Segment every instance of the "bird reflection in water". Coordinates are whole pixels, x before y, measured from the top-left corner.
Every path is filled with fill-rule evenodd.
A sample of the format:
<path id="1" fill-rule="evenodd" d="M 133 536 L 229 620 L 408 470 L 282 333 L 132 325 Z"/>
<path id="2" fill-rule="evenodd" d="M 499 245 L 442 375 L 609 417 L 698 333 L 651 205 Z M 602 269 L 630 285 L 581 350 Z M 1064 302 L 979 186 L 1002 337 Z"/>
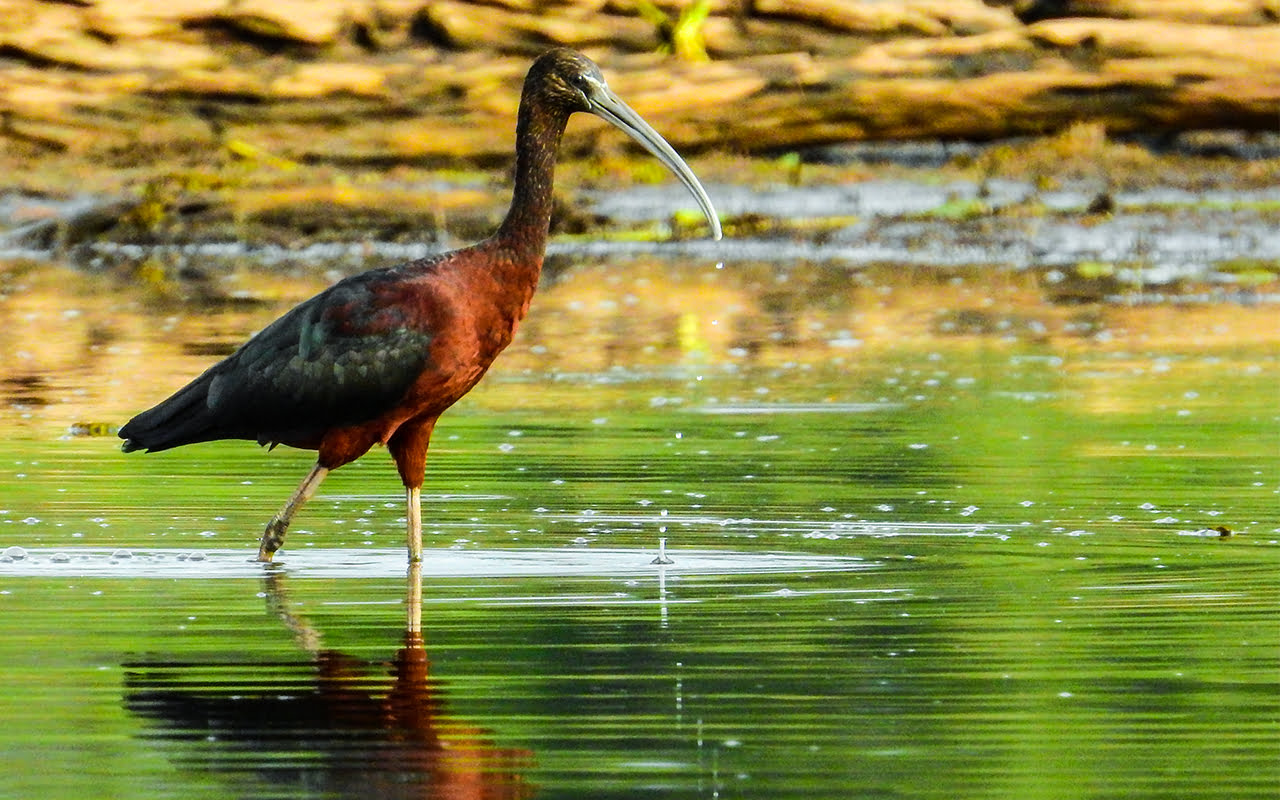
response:
<path id="1" fill-rule="evenodd" d="M 431 679 L 420 623 L 421 571 L 417 564 L 411 566 L 407 582 L 408 618 L 402 645 L 389 662 L 367 660 L 323 647 L 319 631 L 292 609 L 283 572 L 264 577 L 268 608 L 285 623 L 308 658 L 294 662 L 267 663 L 242 660 L 216 662 L 137 661 L 125 664 L 126 709 L 157 724 L 153 738 L 179 743 L 180 765 L 214 772 L 235 785 L 234 796 L 272 795 L 287 787 L 315 796 L 508 800 L 532 796 L 534 790 L 520 775 L 533 764 L 530 751 L 497 746 L 487 731 L 449 715 L 442 684 Z"/>

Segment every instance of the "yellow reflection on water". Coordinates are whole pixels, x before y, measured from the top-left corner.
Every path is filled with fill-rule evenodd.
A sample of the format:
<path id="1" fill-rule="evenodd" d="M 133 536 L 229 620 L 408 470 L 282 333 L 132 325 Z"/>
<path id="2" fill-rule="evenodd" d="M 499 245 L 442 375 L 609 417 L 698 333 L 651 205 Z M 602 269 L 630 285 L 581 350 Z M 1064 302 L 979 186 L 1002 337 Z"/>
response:
<path id="1" fill-rule="evenodd" d="M 779 368 L 826 368 L 855 377 L 900 352 L 966 353 L 978 349 L 1034 349 L 1062 357 L 1057 369 L 1078 394 L 1080 404 L 1095 414 L 1140 411 L 1146 398 L 1118 393 L 1085 355 L 1109 354 L 1108 372 L 1149 370 L 1162 352 L 1214 355 L 1212 370 L 1229 374 L 1233 360 L 1243 369 L 1275 372 L 1275 361 L 1255 358 L 1280 344 L 1274 307 L 1227 304 L 1129 306 L 1119 305 L 1057 305 L 1048 301 L 1034 274 L 880 268 L 860 271 L 810 264 L 681 265 L 663 261 L 639 260 L 589 264 L 549 273 L 515 342 L 467 403 L 500 407 L 544 402 L 560 409 L 573 404 L 575 392 L 546 392 L 531 398 L 512 377 L 595 374 L 616 370 L 704 369 Z M 226 289 L 220 294 L 204 282 L 183 301 L 181 287 L 163 296 L 116 276 L 88 274 L 63 266 L 0 264 L 0 421 L 40 439 L 84 425 L 99 431 L 162 399 L 292 306 L 327 285 L 321 276 L 267 277 L 235 273 L 212 281 Z"/>

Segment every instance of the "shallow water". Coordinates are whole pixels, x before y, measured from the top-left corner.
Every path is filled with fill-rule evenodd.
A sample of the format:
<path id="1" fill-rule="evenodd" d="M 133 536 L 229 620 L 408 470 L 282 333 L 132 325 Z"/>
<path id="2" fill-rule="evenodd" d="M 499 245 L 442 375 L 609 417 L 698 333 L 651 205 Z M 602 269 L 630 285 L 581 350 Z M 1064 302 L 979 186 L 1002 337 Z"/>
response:
<path id="1" fill-rule="evenodd" d="M 96 297 L 57 311 L 30 305 L 41 284 L 9 301 L 5 383 L 0 468 L 0 736 L 0 797 L 811 797 L 1273 797 L 1280 778 L 1277 609 L 1280 605 L 1280 366 L 1265 308 L 1104 309 L 1090 322 L 1018 299 L 1027 287 L 939 284 L 907 273 L 874 286 L 819 268 L 622 263 L 571 270 L 543 289 L 520 339 L 481 388 L 441 421 L 427 470 L 422 640 L 406 633 L 402 494 L 388 459 L 379 452 L 333 474 L 298 519 L 276 566 L 250 564 L 262 524 L 308 469 L 309 454 L 225 442 L 150 456 L 119 454 L 109 427 L 161 397 L 277 311 L 147 312 L 123 299 Z M 947 328 L 977 308 L 992 325 Z M 663 539 L 671 565 L 653 564 Z"/>

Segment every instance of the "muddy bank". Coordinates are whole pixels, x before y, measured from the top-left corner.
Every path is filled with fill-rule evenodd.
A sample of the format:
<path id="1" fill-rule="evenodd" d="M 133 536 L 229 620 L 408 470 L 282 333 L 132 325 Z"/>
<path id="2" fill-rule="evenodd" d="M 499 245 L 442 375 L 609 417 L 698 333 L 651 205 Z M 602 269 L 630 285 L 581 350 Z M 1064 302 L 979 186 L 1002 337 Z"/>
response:
<path id="1" fill-rule="evenodd" d="M 598 262 L 629 264 L 637 259 L 722 265 L 729 270 L 819 264 L 857 282 L 869 270 L 895 270 L 943 281 L 954 275 L 985 275 L 993 285 L 1018 272 L 1033 276 L 1048 303 L 1068 306 L 1085 304 L 1214 303 L 1268 305 L 1280 302 L 1280 189 L 1162 187 L 1114 191 L 1095 181 L 1076 180 L 1045 186 L 1027 180 L 995 179 L 980 182 L 928 173 L 934 180 L 883 178 L 823 185 L 763 186 L 710 182 L 707 188 L 720 208 L 728 238 L 718 243 L 705 237 L 705 225 L 680 186 L 666 185 L 578 193 L 576 216 L 594 219 L 596 228 L 582 235 L 559 233 L 548 246 L 548 281 L 568 265 Z M 0 237 L 0 297 L 7 295 L 27 264 L 67 264 L 163 303 L 197 307 L 249 307 L 274 301 L 276 279 L 330 282 L 341 276 L 439 253 L 467 241 L 446 229 L 395 237 L 347 227 L 324 237 L 287 236 L 283 224 L 269 237 L 218 237 L 194 223 L 165 235 L 128 239 L 129 225 L 98 231 L 95 227 L 116 204 L 65 203 L 66 226 L 57 224 L 58 215 L 16 227 Z M 0 198 L 0 224 L 23 213 L 23 197 Z"/>
<path id="2" fill-rule="evenodd" d="M 300 164 L 375 167 L 497 166 L 507 163 L 520 82 L 531 55 L 557 43 L 582 48 L 604 64 L 615 88 L 684 151 L 756 154 L 883 139 L 986 139 L 1052 132 L 1081 120 L 1099 122 L 1111 133 L 1225 128 L 1274 132 L 1280 109 L 1280 28 L 1273 0 L 1190 3 L 1094 2 L 985 3 L 980 0 L 918 0 L 896 3 L 850 0 L 757 0 L 751 4 L 659 2 L 641 13 L 634 4 L 584 0 L 478 3 L 457 0 L 293 3 L 180 0 L 163 4 L 97 0 L 77 4 L 12 0 L 0 28 L 0 159 L 7 160 L 16 183 L 35 189 L 75 180 L 105 181 L 97 173 L 241 161 L 287 170 Z M 623 146 L 620 138 L 588 123 L 570 130 L 569 154 Z"/>

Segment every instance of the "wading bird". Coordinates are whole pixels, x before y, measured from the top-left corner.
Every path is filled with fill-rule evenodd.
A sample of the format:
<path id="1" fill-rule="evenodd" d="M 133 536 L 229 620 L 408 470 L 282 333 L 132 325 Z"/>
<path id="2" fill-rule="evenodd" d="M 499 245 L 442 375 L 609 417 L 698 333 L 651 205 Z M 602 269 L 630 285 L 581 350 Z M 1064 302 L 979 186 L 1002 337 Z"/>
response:
<path id="1" fill-rule="evenodd" d="M 257 559 L 268 562 L 282 545 L 291 520 L 330 471 L 356 460 L 379 442 L 388 448 L 406 489 L 408 556 L 413 563 L 421 559 L 420 492 L 430 436 L 440 415 L 477 384 L 498 354 L 510 343 L 537 287 L 548 235 L 557 147 L 572 112 L 594 113 L 630 135 L 671 170 L 693 194 L 718 240 L 722 232 L 712 203 L 692 171 L 663 138 L 608 88 L 598 67 L 581 53 L 557 48 L 536 59 L 526 77 L 518 112 L 513 203 L 494 236 L 468 248 L 346 278 L 288 312 L 168 399 L 135 417 L 119 431 L 124 451 L 160 451 L 188 444 L 225 439 L 244 439 L 319 451 L 316 464 L 263 532 Z"/>

